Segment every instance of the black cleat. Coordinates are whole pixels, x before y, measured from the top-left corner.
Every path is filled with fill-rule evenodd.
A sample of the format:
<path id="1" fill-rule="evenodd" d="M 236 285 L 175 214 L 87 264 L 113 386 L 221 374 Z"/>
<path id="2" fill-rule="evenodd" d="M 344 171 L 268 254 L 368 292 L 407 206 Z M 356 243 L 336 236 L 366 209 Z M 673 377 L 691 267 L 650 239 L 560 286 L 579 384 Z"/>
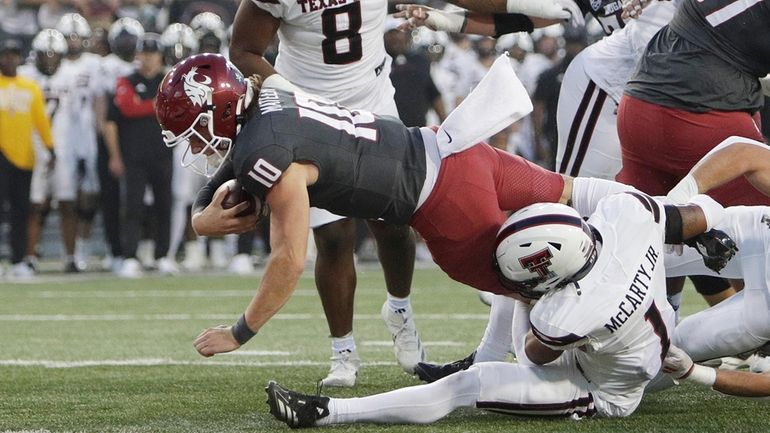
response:
<path id="1" fill-rule="evenodd" d="M 420 362 L 415 367 L 415 373 L 419 379 L 427 383 L 431 383 L 454 373 L 468 369 L 474 362 L 476 352 L 475 351 L 464 359 L 443 365 L 433 364 Z"/>
<path id="2" fill-rule="evenodd" d="M 330 399 L 327 397 L 306 395 L 295 392 L 282 387 L 274 381 L 270 381 L 265 389 L 268 396 L 267 402 L 270 408 L 270 413 L 277 419 L 284 422 L 291 428 L 295 428 L 314 427 L 316 421 L 329 415 L 328 403 Z"/>

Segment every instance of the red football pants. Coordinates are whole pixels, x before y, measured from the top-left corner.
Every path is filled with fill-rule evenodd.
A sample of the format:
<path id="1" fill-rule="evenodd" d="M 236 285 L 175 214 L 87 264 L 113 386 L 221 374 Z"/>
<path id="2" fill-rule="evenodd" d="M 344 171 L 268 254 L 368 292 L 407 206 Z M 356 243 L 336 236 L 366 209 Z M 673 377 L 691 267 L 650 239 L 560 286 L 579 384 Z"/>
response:
<path id="1" fill-rule="evenodd" d="M 650 195 L 666 195 L 708 151 L 730 136 L 740 136 L 760 141 L 764 141 L 758 126 L 758 119 L 745 112 L 726 112 L 714 111 L 703 113 L 693 113 L 649 103 L 624 94 L 618 109 L 618 130 L 622 151 L 622 168 L 615 180 L 631 185 Z M 723 205 L 770 205 L 770 199 L 752 187 L 746 179 L 741 177 L 709 192 L 710 196 Z"/>
<path id="2" fill-rule="evenodd" d="M 481 143 L 460 153 L 454 154 L 442 160 L 436 184 L 427 200 L 413 216 L 410 223 L 424 239 L 437 264 L 453 279 L 478 289 L 501 294 L 510 293 L 499 284 L 493 265 L 497 231 L 507 217 L 507 211 L 514 211 L 538 202 L 559 202 L 564 185 L 562 176 L 541 168 L 519 157 L 493 148 L 485 143 Z"/>

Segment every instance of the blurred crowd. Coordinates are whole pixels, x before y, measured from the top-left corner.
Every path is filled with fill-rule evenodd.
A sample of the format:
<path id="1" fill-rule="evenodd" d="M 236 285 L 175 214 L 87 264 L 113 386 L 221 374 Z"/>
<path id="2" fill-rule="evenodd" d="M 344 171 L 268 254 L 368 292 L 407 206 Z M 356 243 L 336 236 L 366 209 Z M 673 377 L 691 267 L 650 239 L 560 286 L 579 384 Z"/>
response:
<path id="1" fill-rule="evenodd" d="M 166 275 L 212 267 L 238 273 L 250 273 L 269 250 L 268 227 L 260 227 L 255 234 L 219 239 L 198 239 L 189 226 L 189 208 L 204 179 L 189 173 L 177 164 L 181 157 L 165 147 L 153 111 L 153 95 L 166 70 L 183 58 L 197 52 L 217 52 L 227 55 L 228 33 L 239 1 L 233 0 L 0 0 L 0 58 L 19 56 L 18 75 L 32 80 L 41 88 L 53 139 L 50 144 L 34 122 L 36 162 L 31 176 L 30 201 L 26 206 L 10 196 L 0 208 L 0 259 L 11 262 L 3 272 L 14 277 L 32 277 L 37 271 L 40 258 L 61 263 L 63 271 L 106 270 L 123 277 L 137 277 L 152 269 Z M 535 112 L 488 140 L 495 146 L 523 156 L 543 166 L 553 168 L 556 143 L 556 106 L 563 74 L 572 58 L 602 33 L 596 22 L 579 31 L 560 25 L 494 39 L 420 30 L 399 32 L 398 21 L 389 18 L 384 37 L 386 49 L 393 60 L 391 78 L 396 89 L 395 97 L 400 117 L 408 127 L 438 124 L 477 84 L 498 55 L 507 50 L 516 61 L 517 73 L 534 101 Z M 357 249 L 358 260 L 376 260 L 376 248 L 362 223 Z M 431 260 L 427 250 L 418 246 L 418 259 Z M 0 138 L 8 125 L 0 122 Z"/>

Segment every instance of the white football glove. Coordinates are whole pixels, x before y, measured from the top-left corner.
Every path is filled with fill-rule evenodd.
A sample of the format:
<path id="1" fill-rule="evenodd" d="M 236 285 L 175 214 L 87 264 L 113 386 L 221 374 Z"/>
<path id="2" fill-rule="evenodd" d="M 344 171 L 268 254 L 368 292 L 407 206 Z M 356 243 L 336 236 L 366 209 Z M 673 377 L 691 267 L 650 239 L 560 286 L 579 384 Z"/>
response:
<path id="1" fill-rule="evenodd" d="M 559 19 L 568 20 L 573 27 L 583 26 L 585 23 L 583 14 L 577 4 L 572 0 L 507 0 L 507 11 L 510 13 L 519 13 L 529 16 L 547 19 Z"/>
<path id="2" fill-rule="evenodd" d="M 662 370 L 676 379 L 686 379 L 691 373 L 694 367 L 694 363 L 690 356 L 681 349 L 671 344 L 663 362 Z"/>
<path id="3" fill-rule="evenodd" d="M 408 21 L 397 28 L 400 30 L 408 30 L 424 26 L 434 31 L 443 31 L 451 33 L 460 33 L 466 22 L 466 14 L 464 10 L 444 11 L 431 8 L 426 6 L 411 4 L 398 4 L 395 8 L 399 11 L 392 16 L 398 18 L 404 18 Z"/>
<path id="4" fill-rule="evenodd" d="M 763 92 L 765 96 L 770 96 L 770 74 L 768 74 L 768 75 L 762 78 L 760 78 L 760 82 L 762 89 Z"/>

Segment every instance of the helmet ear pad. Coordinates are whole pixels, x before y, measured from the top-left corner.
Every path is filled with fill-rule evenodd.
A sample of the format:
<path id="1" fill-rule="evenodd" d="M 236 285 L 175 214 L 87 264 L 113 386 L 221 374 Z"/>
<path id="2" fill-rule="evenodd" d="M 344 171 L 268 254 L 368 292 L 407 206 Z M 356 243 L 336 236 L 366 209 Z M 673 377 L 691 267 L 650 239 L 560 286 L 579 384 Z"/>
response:
<path id="1" fill-rule="evenodd" d="M 495 255 L 496 270 L 503 286 L 527 298 L 537 299 L 547 292 L 580 280 L 590 272 L 597 257 L 594 234 L 589 225 L 583 221 L 575 210 L 567 206 L 553 203 L 543 203 L 528 206 L 513 214 L 503 225 L 498 233 Z"/>

